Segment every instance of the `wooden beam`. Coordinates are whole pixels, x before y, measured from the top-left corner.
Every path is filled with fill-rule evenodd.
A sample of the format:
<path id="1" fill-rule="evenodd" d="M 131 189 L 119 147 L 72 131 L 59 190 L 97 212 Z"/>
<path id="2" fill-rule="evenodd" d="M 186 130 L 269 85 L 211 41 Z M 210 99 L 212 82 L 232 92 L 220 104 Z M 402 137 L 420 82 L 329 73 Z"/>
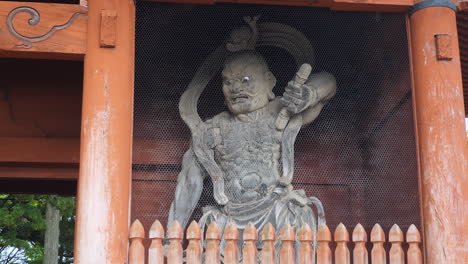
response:
<path id="1" fill-rule="evenodd" d="M 330 7 L 332 10 L 347 11 L 359 11 L 382 12 L 405 12 L 414 4 L 414 0 L 334 0 Z"/>
<path id="2" fill-rule="evenodd" d="M 7 167 L 0 166 L 0 179 L 43 179 L 66 180 L 78 180 L 78 167 L 19 167 L 5 166 Z"/>
<path id="3" fill-rule="evenodd" d="M 42 138 L 0 138 L 0 162 L 11 162 L 34 163 L 79 163 L 79 139 Z"/>
<path id="4" fill-rule="evenodd" d="M 50 179 L 59 180 L 78 180 L 79 171 L 78 167 L 46 167 L 22 166 L 4 166 L 0 165 L 0 179 L 37 179 L 52 180 Z M 133 180 L 140 181 L 176 181 L 178 172 L 157 171 L 157 170 L 152 171 L 132 170 L 132 176 Z"/>
<path id="5" fill-rule="evenodd" d="M 4 166 L 0 165 L 0 179 L 36 179 L 53 180 L 77 180 L 78 178 L 79 171 L 78 167 L 44 167 L 22 166 Z M 132 176 L 133 180 L 140 181 L 171 181 L 176 182 L 178 172 L 157 171 L 157 170 L 152 171 L 136 170 L 132 170 Z"/>
<path id="6" fill-rule="evenodd" d="M 29 163 L 50 163 L 75 164 L 79 163 L 79 148 L 80 144 L 79 139 L 51 138 L 0 138 L 0 162 Z M 183 154 L 180 150 L 185 150 L 189 148 L 189 141 L 175 140 L 138 140 L 134 140 L 133 159 L 133 164 L 180 164 Z"/>
<path id="7" fill-rule="evenodd" d="M 203 0 L 199 2 L 210 1 L 213 2 L 210 4 L 221 3 L 227 3 L 250 4 L 273 5 L 295 6 L 299 6 L 320 7 L 330 7 L 332 0 L 318 0 L 314 1 L 300 0 L 275 1 L 270 0 Z M 197 0 L 193 1 L 191 2 L 198 2 Z M 176 1 L 180 1 L 181 0 L 174 0 Z M 186 1 L 187 0 L 183 0 L 181 1 Z"/>
<path id="8" fill-rule="evenodd" d="M 86 51 L 87 8 L 79 5 L 18 2 L 10 2 L 0 1 L 0 56 L 5 57 L 23 57 L 54 59 L 76 59 L 83 58 Z"/>
<path id="9" fill-rule="evenodd" d="M 133 155 L 133 164 L 162 164 L 177 165 L 181 163 L 184 152 L 189 149 L 189 141 L 187 140 L 134 140 Z"/>
<path id="10" fill-rule="evenodd" d="M 145 0 L 143 1 L 155 2 L 168 3 L 185 4 L 214 4 L 218 1 L 216 0 Z"/>
<path id="11" fill-rule="evenodd" d="M 414 0 L 316 0 L 314 1 L 306 0 L 243 0 L 146 0 L 144 1 L 162 2 L 179 3 L 202 4 L 230 3 L 247 4 L 275 5 L 294 6 L 326 7 L 333 10 L 346 11 L 351 11 L 396 12 L 405 12 L 414 4 Z"/>
<path id="12" fill-rule="evenodd" d="M 65 196 L 76 196 L 76 180 L 55 180 L 33 179 L 0 179 L 0 193 L 4 193 L 35 194 L 55 194 Z"/>

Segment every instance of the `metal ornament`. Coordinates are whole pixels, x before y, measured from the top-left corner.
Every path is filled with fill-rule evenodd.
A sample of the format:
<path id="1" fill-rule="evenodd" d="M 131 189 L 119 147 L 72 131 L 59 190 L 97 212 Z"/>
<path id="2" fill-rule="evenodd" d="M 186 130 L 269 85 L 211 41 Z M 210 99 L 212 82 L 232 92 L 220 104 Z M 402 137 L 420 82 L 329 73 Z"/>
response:
<path id="1" fill-rule="evenodd" d="M 458 10 L 457 5 L 452 2 L 448 0 L 428 0 L 417 3 L 410 8 L 408 12 L 410 16 L 414 14 L 416 12 L 422 9 L 430 7 L 446 7 L 451 9 L 457 12 Z"/>
<path id="2" fill-rule="evenodd" d="M 71 17 L 65 24 L 53 26 L 48 32 L 40 36 L 35 37 L 31 37 L 25 36 L 21 34 L 14 28 L 13 21 L 16 16 L 20 13 L 25 13 L 29 14 L 31 18 L 28 20 L 28 24 L 32 26 L 37 25 L 40 21 L 40 13 L 35 9 L 31 7 L 24 6 L 18 7 L 10 11 L 7 17 L 6 22 L 8 30 L 14 37 L 25 42 L 26 44 L 15 45 L 18 48 L 31 48 L 33 43 L 42 41 L 47 39 L 51 37 L 56 31 L 64 29 L 70 26 L 78 15 L 86 13 L 78 12 L 74 13 Z"/>

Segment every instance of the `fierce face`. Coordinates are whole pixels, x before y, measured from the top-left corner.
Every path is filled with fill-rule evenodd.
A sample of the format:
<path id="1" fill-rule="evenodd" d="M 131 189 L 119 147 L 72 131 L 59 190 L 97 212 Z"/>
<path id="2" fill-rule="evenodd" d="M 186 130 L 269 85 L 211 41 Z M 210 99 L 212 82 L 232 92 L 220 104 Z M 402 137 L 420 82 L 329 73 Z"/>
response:
<path id="1" fill-rule="evenodd" d="M 252 112 L 267 105 L 272 96 L 272 90 L 276 82 L 275 78 L 266 65 L 263 59 L 254 57 L 258 55 L 245 54 L 233 59 L 226 63 L 222 73 L 223 81 L 223 92 L 225 97 L 225 101 L 230 111 L 234 114 L 244 114 Z"/>

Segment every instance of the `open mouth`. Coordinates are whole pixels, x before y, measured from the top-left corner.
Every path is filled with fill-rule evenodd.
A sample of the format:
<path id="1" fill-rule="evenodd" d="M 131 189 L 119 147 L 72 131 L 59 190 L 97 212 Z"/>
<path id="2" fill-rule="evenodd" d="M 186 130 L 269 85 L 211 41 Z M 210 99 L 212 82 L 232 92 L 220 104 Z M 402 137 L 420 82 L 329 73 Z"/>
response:
<path id="1" fill-rule="evenodd" d="M 232 96 L 231 97 L 231 102 L 234 103 L 242 103 L 248 100 L 249 98 L 249 96 L 245 94 L 237 94 Z"/>

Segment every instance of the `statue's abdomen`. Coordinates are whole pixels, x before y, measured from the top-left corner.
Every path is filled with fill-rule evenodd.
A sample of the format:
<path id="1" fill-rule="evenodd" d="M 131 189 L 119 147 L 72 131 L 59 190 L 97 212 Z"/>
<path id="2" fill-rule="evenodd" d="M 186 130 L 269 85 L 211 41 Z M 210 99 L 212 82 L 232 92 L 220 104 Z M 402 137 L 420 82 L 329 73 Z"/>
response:
<path id="1" fill-rule="evenodd" d="M 279 164 L 281 135 L 268 120 L 264 120 L 246 123 L 237 121 L 223 124 L 220 130 L 222 138 L 222 143 L 215 148 L 215 158 L 224 172 L 225 180 L 225 188 L 226 194 L 232 202 L 243 202 L 250 201 L 264 197 L 273 190 L 276 185 L 279 175 Z"/>

